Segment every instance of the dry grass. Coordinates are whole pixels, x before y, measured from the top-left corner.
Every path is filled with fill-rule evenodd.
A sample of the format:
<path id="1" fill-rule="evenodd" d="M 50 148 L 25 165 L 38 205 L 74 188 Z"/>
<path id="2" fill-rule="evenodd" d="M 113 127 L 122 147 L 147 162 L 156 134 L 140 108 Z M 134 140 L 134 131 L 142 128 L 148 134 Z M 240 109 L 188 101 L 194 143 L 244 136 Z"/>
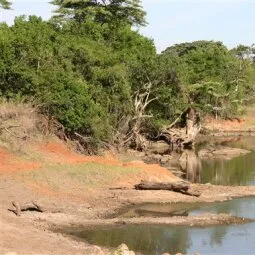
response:
<path id="1" fill-rule="evenodd" d="M 2 101 L 0 104 L 0 145 L 5 147 L 13 151 L 22 150 L 22 147 L 29 141 L 33 140 L 39 132 L 38 125 L 41 121 L 40 117 L 36 110 L 32 105 L 28 103 L 7 101 Z"/>
<path id="2" fill-rule="evenodd" d="M 140 180 L 139 178 L 136 180 L 135 176 L 140 176 L 142 169 L 135 167 L 123 167 L 119 166 L 105 165 L 97 163 L 79 163 L 81 164 L 47 165 L 34 171 L 25 171 L 17 173 L 28 187 L 32 184 L 34 188 L 42 188 L 43 186 L 44 191 L 51 192 L 74 194 L 79 194 L 77 193 L 85 194 L 88 189 L 92 189 L 105 188 L 113 186 L 117 186 L 121 183 L 125 182 L 126 185 L 131 185 L 135 182 Z"/>

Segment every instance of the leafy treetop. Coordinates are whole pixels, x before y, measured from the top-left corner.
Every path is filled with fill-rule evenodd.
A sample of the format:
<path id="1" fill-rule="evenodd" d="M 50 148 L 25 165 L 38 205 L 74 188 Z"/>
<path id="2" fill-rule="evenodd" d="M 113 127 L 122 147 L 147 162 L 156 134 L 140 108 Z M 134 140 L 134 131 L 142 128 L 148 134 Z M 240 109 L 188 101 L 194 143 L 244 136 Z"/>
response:
<path id="1" fill-rule="evenodd" d="M 11 3 L 7 0 L 0 0 L 0 8 L 6 9 L 10 9 L 11 5 Z"/>
<path id="2" fill-rule="evenodd" d="M 58 13 L 57 17 L 66 20 L 72 19 L 80 23 L 87 21 L 93 21 L 99 23 L 109 23 L 116 24 L 119 22 L 123 22 L 132 25 L 138 25 L 138 26 L 146 24 L 145 17 L 146 13 L 142 9 L 140 0 L 52 0 L 52 4 L 60 7 L 55 11 Z"/>

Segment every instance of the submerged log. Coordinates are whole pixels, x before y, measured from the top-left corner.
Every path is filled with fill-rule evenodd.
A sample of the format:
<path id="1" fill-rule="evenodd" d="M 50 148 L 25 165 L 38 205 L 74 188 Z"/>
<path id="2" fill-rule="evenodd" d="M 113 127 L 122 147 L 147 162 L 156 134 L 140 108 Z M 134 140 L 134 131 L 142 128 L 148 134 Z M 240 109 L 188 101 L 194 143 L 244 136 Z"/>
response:
<path id="1" fill-rule="evenodd" d="M 159 182 L 143 182 L 143 181 L 140 183 L 135 185 L 135 189 L 138 190 L 165 190 L 177 192 L 187 195 L 194 196 L 198 197 L 201 194 L 198 192 L 194 192 L 189 190 L 190 186 L 190 184 L 186 182 L 175 182 L 171 183 Z"/>

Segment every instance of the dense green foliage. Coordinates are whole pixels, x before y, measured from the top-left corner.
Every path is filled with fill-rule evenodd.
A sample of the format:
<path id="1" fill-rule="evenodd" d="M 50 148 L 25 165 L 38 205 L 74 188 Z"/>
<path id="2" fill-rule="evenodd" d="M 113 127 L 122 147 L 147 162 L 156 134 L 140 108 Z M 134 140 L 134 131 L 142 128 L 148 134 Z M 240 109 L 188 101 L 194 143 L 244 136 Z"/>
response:
<path id="1" fill-rule="evenodd" d="M 53 0 L 54 4 L 59 6 L 58 13 L 49 21 L 44 21 L 40 18 L 35 16 L 16 18 L 14 25 L 10 26 L 4 23 L 0 24 L 0 95 L 8 99 L 23 98 L 35 98 L 42 112 L 57 119 L 70 134 L 76 132 L 89 137 L 94 141 L 113 142 L 121 138 L 125 139 L 138 115 L 135 98 L 143 98 L 138 96 L 148 92 L 148 100 L 153 99 L 141 114 L 155 116 L 152 118 L 143 118 L 141 128 L 145 130 L 149 128 L 158 129 L 165 123 L 169 123 L 184 110 L 191 105 L 202 113 L 209 114 L 216 114 L 223 117 L 227 117 L 238 113 L 238 106 L 251 100 L 254 94 L 254 66 L 252 60 L 246 56 L 249 47 L 239 47 L 229 51 L 221 42 L 205 41 L 179 44 L 168 48 L 162 53 L 157 55 L 153 41 L 143 36 L 131 27 L 145 24 L 145 12 L 141 9 L 139 0 L 95 1 L 90 0 L 70 1 Z M 9 7 L 7 1 L 0 1 L 3 7 Z"/>
<path id="2" fill-rule="evenodd" d="M 11 5 L 11 3 L 7 0 L 0 0 L 0 8 L 6 9 L 10 9 Z"/>
<path id="3" fill-rule="evenodd" d="M 126 116 L 132 116 L 133 107 L 132 100 L 132 84 L 138 79 L 139 71 L 145 65 L 149 65 L 150 57 L 155 55 L 155 48 L 151 41 L 130 30 L 125 31 L 125 27 L 118 31 L 119 35 L 123 34 L 122 41 L 112 42 L 111 48 L 109 42 L 102 40 L 96 41 L 82 32 L 72 32 L 74 24 L 69 24 L 60 29 L 51 23 L 45 22 L 35 16 L 31 16 L 28 21 L 23 17 L 17 18 L 12 28 L 3 23 L 0 28 L 0 89 L 1 95 L 8 98 L 35 97 L 40 105 L 43 112 L 56 118 L 65 126 L 67 131 L 76 131 L 101 140 L 109 140 L 114 134 L 115 130 L 122 123 L 126 123 Z"/>
<path id="4" fill-rule="evenodd" d="M 156 93 L 161 94 L 161 100 L 154 102 L 153 108 L 162 119 L 171 118 L 175 115 L 183 111 L 187 107 L 192 106 L 200 110 L 201 113 L 219 115 L 223 117 L 230 117 L 238 113 L 239 106 L 246 102 L 250 96 L 254 95 L 254 82 L 251 81 L 251 75 L 254 71 L 252 59 L 246 58 L 241 58 L 234 49 L 230 51 L 220 42 L 208 41 L 198 41 L 190 43 L 183 43 L 167 48 L 163 53 L 158 56 L 157 70 L 155 75 L 156 87 Z"/>

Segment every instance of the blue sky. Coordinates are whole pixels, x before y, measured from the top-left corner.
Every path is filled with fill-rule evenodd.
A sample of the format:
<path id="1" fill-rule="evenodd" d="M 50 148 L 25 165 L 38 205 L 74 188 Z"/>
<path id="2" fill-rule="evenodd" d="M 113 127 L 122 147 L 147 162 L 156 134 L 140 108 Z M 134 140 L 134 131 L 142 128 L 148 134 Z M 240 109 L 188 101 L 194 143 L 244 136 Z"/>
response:
<path id="1" fill-rule="evenodd" d="M 143 0 L 143 6 L 147 13 L 147 19 L 150 24 L 146 27 L 141 29 L 141 33 L 149 37 L 154 39 L 158 52 L 175 43 L 192 41 L 204 39 L 205 40 L 217 40 L 221 41 L 230 48 L 240 44 L 250 45 L 255 42 L 255 36 L 254 32 L 255 26 L 255 0 Z M 6 11 L 0 10 L 0 21 L 6 21 L 11 24 L 16 15 L 27 14 L 35 14 L 47 19 L 51 16 L 51 11 L 55 8 L 47 2 L 50 0 L 13 0 L 13 11 Z"/>

